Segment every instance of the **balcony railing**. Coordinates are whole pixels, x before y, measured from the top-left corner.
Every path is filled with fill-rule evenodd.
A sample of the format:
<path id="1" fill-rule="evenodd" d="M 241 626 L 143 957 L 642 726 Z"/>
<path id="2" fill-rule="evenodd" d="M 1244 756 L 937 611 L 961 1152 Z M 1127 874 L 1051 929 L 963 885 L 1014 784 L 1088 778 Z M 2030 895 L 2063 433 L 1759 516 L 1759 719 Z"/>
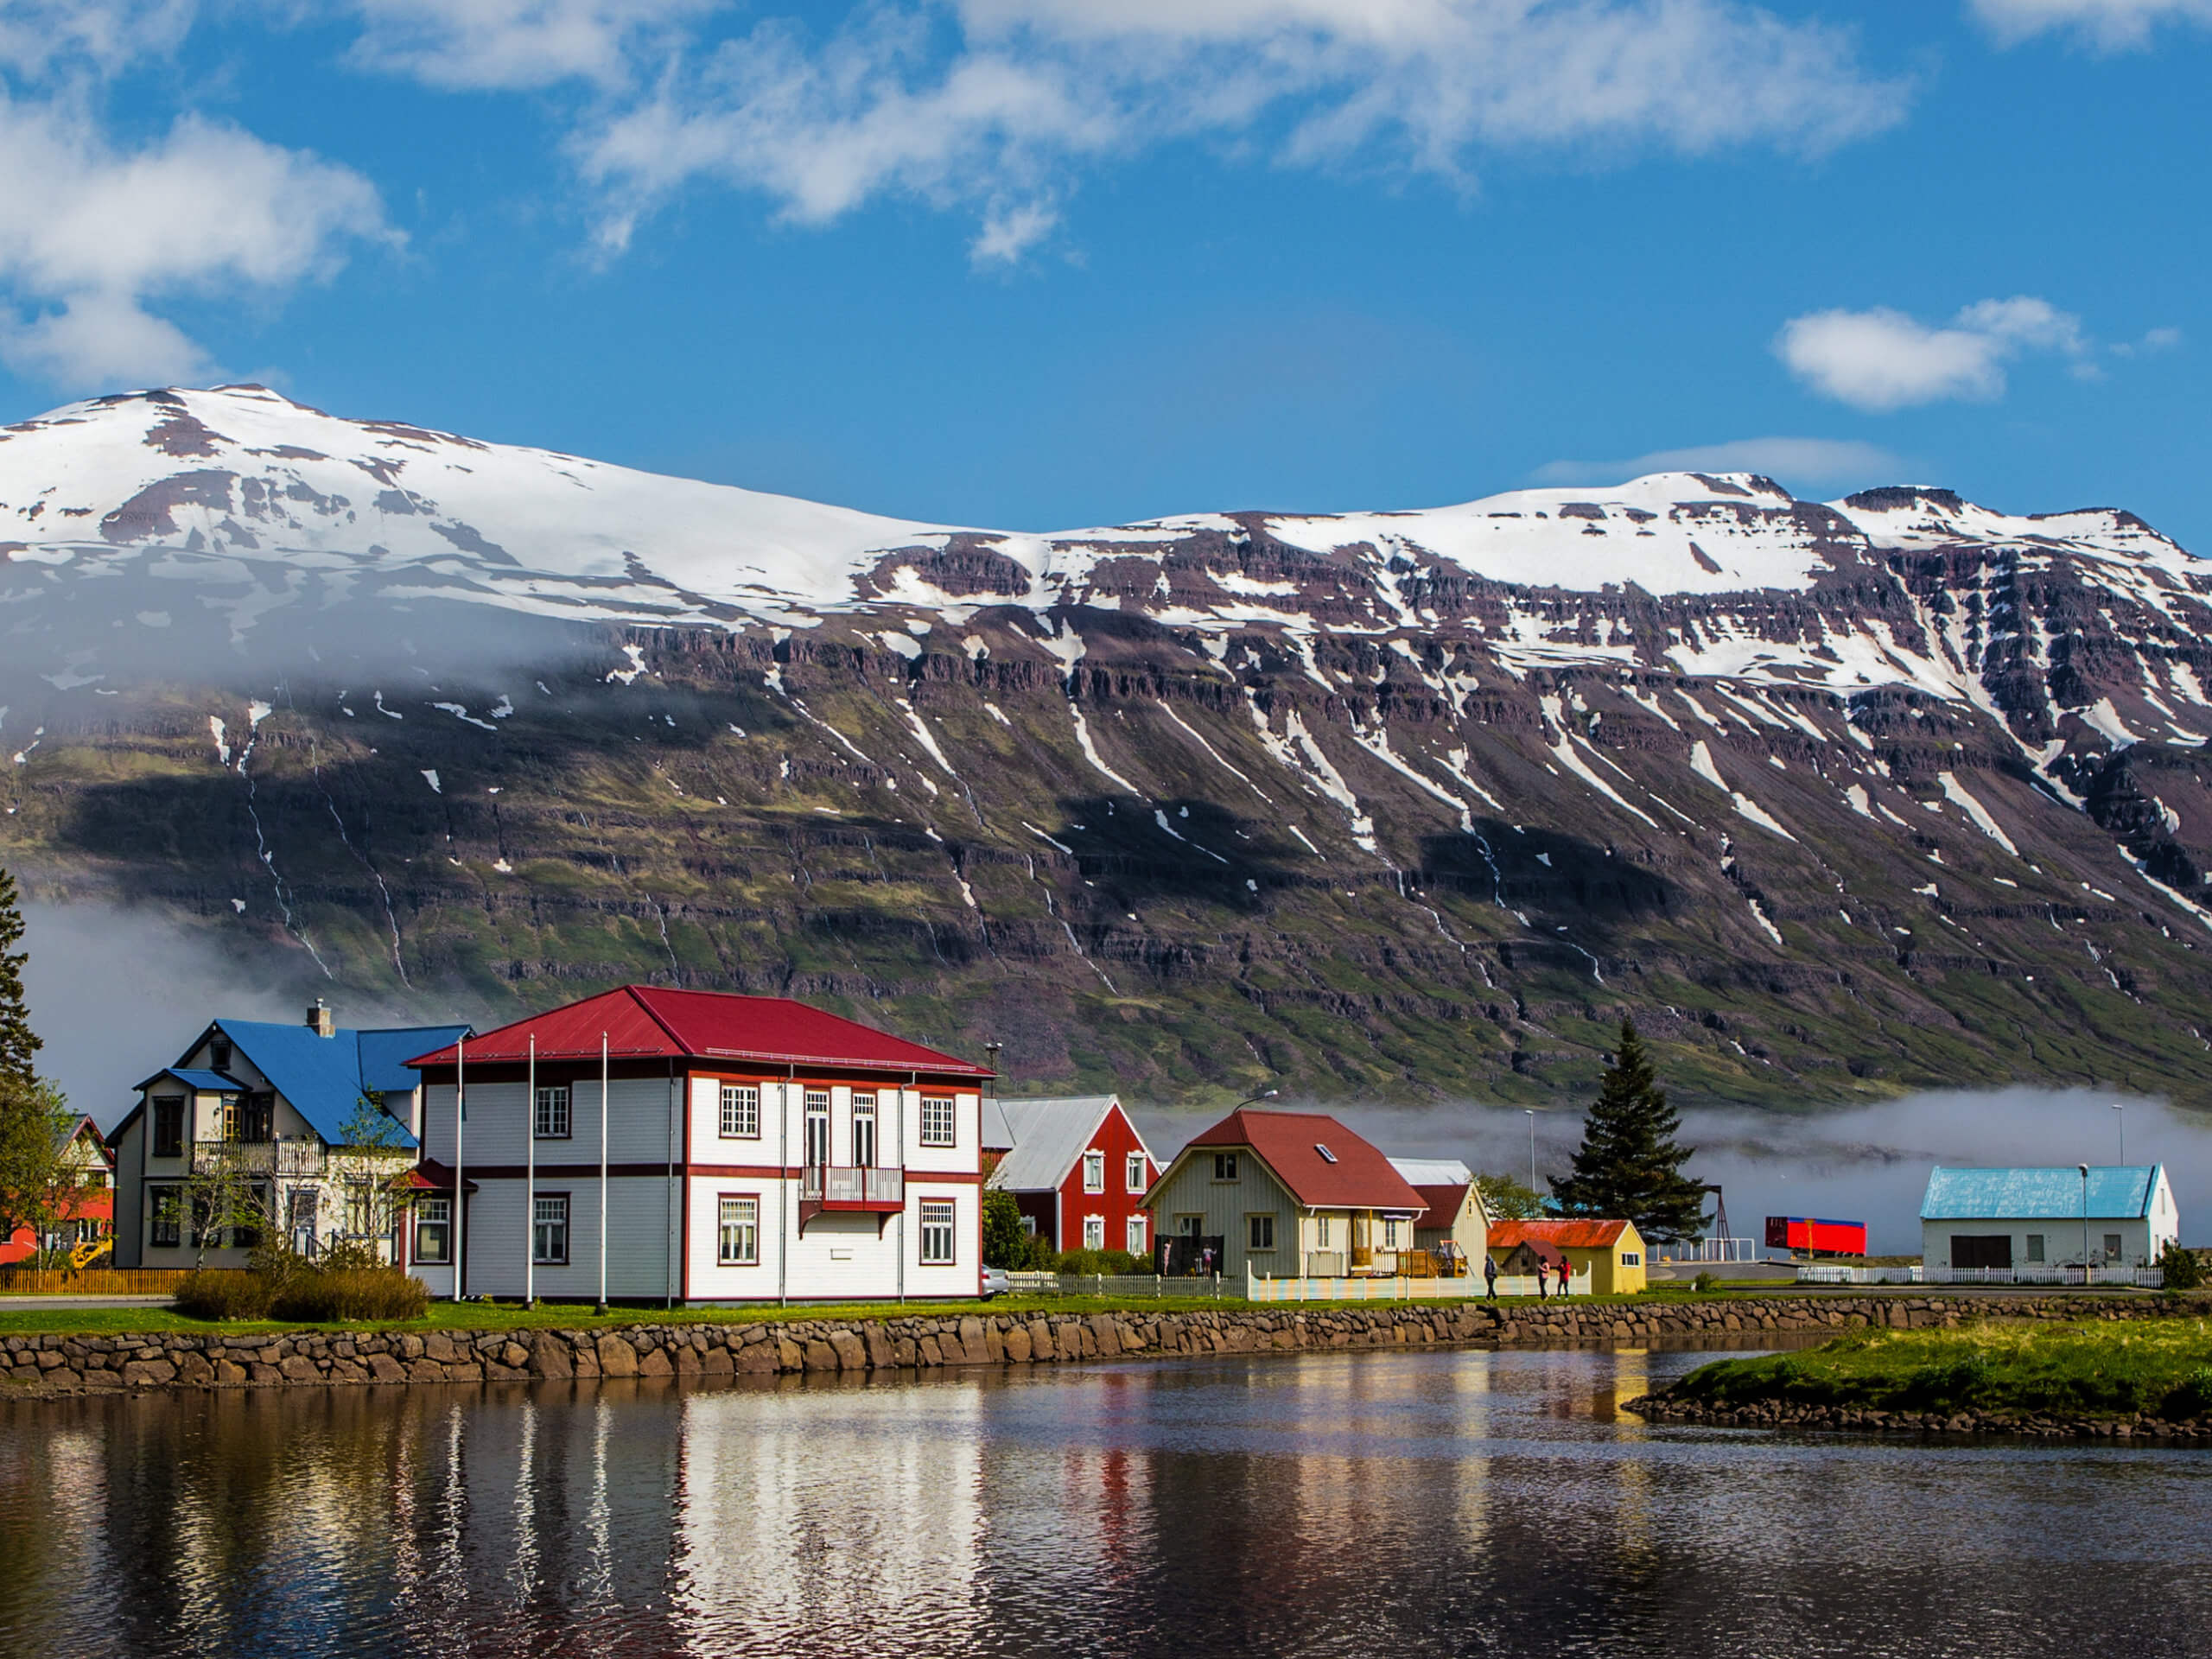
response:
<path id="1" fill-rule="evenodd" d="M 800 1198 L 831 1210 L 898 1211 L 904 1206 L 903 1170 L 897 1167 L 809 1166 L 804 1171 Z"/>
<path id="2" fill-rule="evenodd" d="M 226 1168 L 256 1174 L 272 1174 L 281 1177 L 319 1176 L 326 1171 L 326 1151 L 321 1141 L 302 1138 L 295 1140 L 248 1141 L 197 1141 L 193 1143 L 192 1166 L 196 1174 Z"/>

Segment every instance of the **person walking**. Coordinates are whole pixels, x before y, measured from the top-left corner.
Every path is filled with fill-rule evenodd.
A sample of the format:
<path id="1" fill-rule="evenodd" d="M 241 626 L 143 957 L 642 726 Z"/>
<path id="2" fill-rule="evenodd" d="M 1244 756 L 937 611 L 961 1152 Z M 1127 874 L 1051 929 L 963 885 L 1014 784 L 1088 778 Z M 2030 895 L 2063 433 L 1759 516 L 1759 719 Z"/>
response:
<path id="1" fill-rule="evenodd" d="M 1548 1265 L 1539 1255 L 1535 1261 L 1535 1282 L 1539 1300 L 1545 1300 L 1548 1294 Z"/>
<path id="2" fill-rule="evenodd" d="M 1564 1300 L 1571 1294 L 1571 1264 L 1562 1255 L 1557 1266 L 1559 1296 Z"/>
<path id="3" fill-rule="evenodd" d="M 1485 1300 L 1493 1302 L 1497 1300 L 1496 1283 L 1499 1274 L 1495 1258 L 1485 1250 L 1484 1256 L 1484 1274 L 1486 1287 Z"/>

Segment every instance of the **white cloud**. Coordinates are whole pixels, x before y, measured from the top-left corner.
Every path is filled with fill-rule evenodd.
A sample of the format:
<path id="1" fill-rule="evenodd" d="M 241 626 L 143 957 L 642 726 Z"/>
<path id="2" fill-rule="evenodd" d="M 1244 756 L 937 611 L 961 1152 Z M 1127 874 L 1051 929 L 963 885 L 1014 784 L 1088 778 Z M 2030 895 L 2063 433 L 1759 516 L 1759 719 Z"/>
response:
<path id="1" fill-rule="evenodd" d="M 2183 342 L 2183 330 L 2173 327 L 2160 327 L 2149 329 L 2138 341 L 2113 343 L 2109 349 L 2116 356 L 2130 358 L 2140 355 L 2155 355 L 2178 349 Z"/>
<path id="2" fill-rule="evenodd" d="M 1824 396 L 1876 413 L 1948 399 L 1994 400 L 2005 390 L 2005 362 L 2029 351 L 2057 352 L 2074 359 L 2077 369 L 2094 370 L 2083 358 L 2088 347 L 2078 319 L 2030 296 L 1969 304 L 1947 327 L 1931 327 L 1894 309 L 1827 310 L 1789 320 L 1776 341 L 1776 351 L 1796 377 Z"/>
<path id="3" fill-rule="evenodd" d="M 531 90 L 577 79 L 607 88 L 628 84 L 639 62 L 671 50 L 683 37 L 683 27 L 720 9 L 723 0 L 351 0 L 363 29 L 350 55 L 362 67 L 405 75 L 444 90 Z"/>
<path id="4" fill-rule="evenodd" d="M 573 142 L 580 165 L 605 202 L 602 241 L 620 248 L 639 218 L 689 182 L 707 181 L 766 194 L 793 222 L 823 224 L 880 195 L 899 194 L 983 215 L 976 257 L 1003 260 L 1035 243 L 1079 169 L 1181 140 L 1249 145 L 1288 166 L 1382 165 L 1464 181 L 1481 151 L 1541 146 L 1598 153 L 1652 148 L 1693 155 L 1748 144 L 1819 153 L 1901 120 L 1910 88 L 1863 71 L 1849 34 L 1815 22 L 1787 22 L 1737 0 L 885 0 L 819 39 L 790 21 L 765 21 L 742 37 L 657 67 L 649 94 L 588 116 Z"/>
<path id="5" fill-rule="evenodd" d="M 176 297 L 277 293 L 334 270 L 350 238 L 391 237 L 376 190 L 360 174 L 213 120 L 187 114 L 158 136 L 124 145 L 109 136 L 100 110 L 112 77 L 175 51 L 194 21 L 192 0 L 0 0 L 0 360 L 16 372 L 78 391 L 197 377 L 209 366 L 205 351 L 149 306 Z"/>
<path id="6" fill-rule="evenodd" d="M 2114 50 L 2143 46 L 2157 25 L 2171 22 L 2212 23 L 2212 0 L 1971 0 L 1972 10 L 2006 44 L 2050 32 L 2069 32 L 2102 49 Z"/>
<path id="7" fill-rule="evenodd" d="M 1653 474 L 1675 472 L 1764 474 L 1793 486 L 1864 486 L 1904 477 L 1912 471 L 1908 462 L 1876 445 L 1859 441 L 1772 435 L 1658 451 L 1625 460 L 1611 461 L 1554 461 L 1537 468 L 1533 477 L 1541 483 L 1609 485 Z"/>

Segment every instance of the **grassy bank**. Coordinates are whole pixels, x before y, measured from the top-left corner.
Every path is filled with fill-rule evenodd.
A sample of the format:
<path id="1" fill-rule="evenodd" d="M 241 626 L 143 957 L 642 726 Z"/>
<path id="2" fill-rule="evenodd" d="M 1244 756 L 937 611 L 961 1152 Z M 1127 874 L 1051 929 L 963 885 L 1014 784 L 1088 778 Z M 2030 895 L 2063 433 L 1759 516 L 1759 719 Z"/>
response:
<path id="1" fill-rule="evenodd" d="M 2007 1413 L 2121 1417 L 2145 1414 L 2184 1420 L 2212 1411 L 2212 1327 L 2203 1317 L 2118 1324 L 1988 1320 L 1951 1330 L 1854 1332 L 1825 1344 L 1790 1354 L 1718 1362 L 1692 1373 L 1668 1392 L 1685 1404 L 1722 1409 L 1767 1403 L 1919 1413 Z"/>

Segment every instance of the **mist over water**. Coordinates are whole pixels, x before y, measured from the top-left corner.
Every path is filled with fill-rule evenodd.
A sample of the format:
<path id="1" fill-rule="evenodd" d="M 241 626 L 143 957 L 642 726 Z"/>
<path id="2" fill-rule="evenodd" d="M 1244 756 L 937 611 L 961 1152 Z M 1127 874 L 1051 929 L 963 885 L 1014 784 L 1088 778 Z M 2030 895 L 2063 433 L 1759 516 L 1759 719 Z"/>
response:
<path id="1" fill-rule="evenodd" d="M 1685 1109 L 1682 1142 L 1698 1150 L 1687 1168 L 1693 1177 L 1723 1187 L 1732 1234 L 1761 1241 L 1767 1215 L 1811 1216 L 1866 1222 L 1872 1253 L 1919 1254 L 1919 1209 L 1930 1166 L 1936 1164 L 1974 1166 L 2109 1164 L 2119 1161 L 2123 1118 L 2128 1163 L 2164 1163 L 2180 1208 L 2183 1243 L 2212 1243 L 2212 1118 L 2178 1112 L 2164 1101 L 2083 1089 L 2013 1088 L 1924 1092 L 1877 1105 L 1789 1114 Z M 1530 1175 L 1530 1120 L 1522 1109 L 1467 1102 L 1426 1108 L 1320 1106 L 1393 1155 L 1460 1158 L 1478 1171 Z M 1535 1113 L 1537 1188 L 1567 1170 L 1581 1136 L 1582 1106 L 1563 1103 Z M 1219 1116 L 1138 1111 L 1154 1152 L 1164 1160 Z"/>

